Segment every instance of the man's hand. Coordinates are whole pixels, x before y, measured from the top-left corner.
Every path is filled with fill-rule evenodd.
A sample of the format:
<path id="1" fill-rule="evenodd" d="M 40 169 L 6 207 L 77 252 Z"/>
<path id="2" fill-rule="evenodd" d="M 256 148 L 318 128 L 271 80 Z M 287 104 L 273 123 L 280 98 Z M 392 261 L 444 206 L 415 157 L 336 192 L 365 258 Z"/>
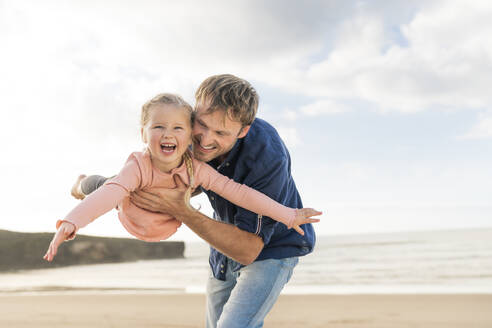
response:
<path id="1" fill-rule="evenodd" d="M 188 187 L 184 183 L 178 175 L 174 175 L 173 177 L 177 187 L 173 189 L 161 188 L 153 188 L 149 191 L 137 191 L 130 194 L 131 201 L 137 206 L 149 211 L 165 213 L 172 215 L 179 220 L 179 215 L 191 210 L 192 210 L 189 204 L 189 200 L 185 199 L 186 192 Z"/>
<path id="2" fill-rule="evenodd" d="M 56 254 L 57 254 L 57 250 L 61 243 L 62 243 L 68 238 L 75 232 L 75 225 L 71 223 L 67 222 L 62 222 L 54 236 L 52 240 L 46 253 L 43 258 L 44 259 L 51 262 Z"/>

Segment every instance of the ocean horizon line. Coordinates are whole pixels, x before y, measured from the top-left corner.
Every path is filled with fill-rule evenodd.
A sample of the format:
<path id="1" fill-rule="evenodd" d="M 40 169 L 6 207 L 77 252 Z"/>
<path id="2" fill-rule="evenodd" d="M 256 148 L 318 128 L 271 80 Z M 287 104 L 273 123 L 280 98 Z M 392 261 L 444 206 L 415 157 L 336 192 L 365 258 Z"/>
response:
<path id="1" fill-rule="evenodd" d="M 321 285 L 293 286 L 287 285 L 281 293 L 284 295 L 470 295 L 481 294 L 488 295 L 492 294 L 492 286 L 449 286 L 427 285 L 389 285 L 341 285 L 337 286 L 331 285 Z M 182 288 L 150 288 L 128 287 L 107 287 L 93 286 L 81 287 L 59 286 L 44 286 L 39 288 L 24 288 L 0 291 L 0 297 L 5 296 L 40 295 L 126 295 L 139 294 L 143 295 L 147 294 L 158 295 L 195 294 L 204 295 L 206 291 L 205 286 L 189 286 Z"/>

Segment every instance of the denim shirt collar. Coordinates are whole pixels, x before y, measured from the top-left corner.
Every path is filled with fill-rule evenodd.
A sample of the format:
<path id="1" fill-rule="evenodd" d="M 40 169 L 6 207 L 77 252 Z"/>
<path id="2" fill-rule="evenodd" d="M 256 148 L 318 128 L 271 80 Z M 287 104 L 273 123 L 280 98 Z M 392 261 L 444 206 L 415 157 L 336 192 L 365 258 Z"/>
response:
<path id="1" fill-rule="evenodd" d="M 226 163 L 232 164 L 233 160 L 235 159 L 237 154 L 239 151 L 240 146 L 242 142 L 242 139 L 246 138 L 248 136 L 244 136 L 246 137 L 239 139 L 237 139 L 235 144 L 231 150 L 229 152 L 226 157 L 224 161 L 220 163 L 218 159 L 214 159 L 208 162 L 209 165 L 218 170 Z"/>

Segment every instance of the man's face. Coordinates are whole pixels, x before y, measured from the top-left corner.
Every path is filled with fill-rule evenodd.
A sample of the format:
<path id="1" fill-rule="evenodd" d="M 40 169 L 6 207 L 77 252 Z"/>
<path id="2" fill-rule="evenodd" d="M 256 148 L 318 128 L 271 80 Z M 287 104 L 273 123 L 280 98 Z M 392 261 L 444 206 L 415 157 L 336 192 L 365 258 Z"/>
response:
<path id="1" fill-rule="evenodd" d="M 228 153 L 234 146 L 238 138 L 244 137 L 247 133 L 250 126 L 242 127 L 241 123 L 230 119 L 225 111 L 217 110 L 211 113 L 207 113 L 209 106 L 209 101 L 197 101 L 195 111 L 195 115 L 192 134 L 194 157 L 202 161 L 208 162 L 217 157 L 222 162 Z"/>

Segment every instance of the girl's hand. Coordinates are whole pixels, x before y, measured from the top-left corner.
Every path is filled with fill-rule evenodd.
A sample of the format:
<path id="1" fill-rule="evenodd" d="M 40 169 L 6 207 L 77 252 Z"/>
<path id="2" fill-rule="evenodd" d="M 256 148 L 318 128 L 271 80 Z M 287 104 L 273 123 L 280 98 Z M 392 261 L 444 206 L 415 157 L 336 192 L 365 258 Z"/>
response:
<path id="1" fill-rule="evenodd" d="M 300 228 L 300 225 L 309 223 L 313 223 L 320 222 L 320 219 L 310 218 L 313 216 L 321 215 L 323 213 L 321 212 L 311 208 L 303 208 L 301 209 L 296 209 L 296 216 L 292 228 L 296 230 L 299 234 L 304 235 L 304 231 Z"/>
<path id="2" fill-rule="evenodd" d="M 57 250 L 60 244 L 62 243 L 75 232 L 76 228 L 74 224 L 67 222 L 62 222 L 54 236 L 52 240 L 46 253 L 43 258 L 44 259 L 51 262 L 56 254 L 57 254 Z"/>

